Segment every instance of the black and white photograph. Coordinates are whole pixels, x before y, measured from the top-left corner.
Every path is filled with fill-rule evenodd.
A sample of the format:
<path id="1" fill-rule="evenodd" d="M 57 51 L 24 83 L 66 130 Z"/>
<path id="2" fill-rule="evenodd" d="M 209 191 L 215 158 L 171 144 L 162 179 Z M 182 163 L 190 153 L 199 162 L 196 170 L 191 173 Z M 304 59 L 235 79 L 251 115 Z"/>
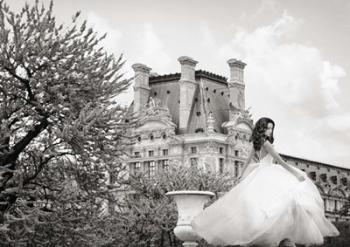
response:
<path id="1" fill-rule="evenodd" d="M 225 247 L 350 247 L 350 79 L 350 1 L 345 0 L 41 0 L 0 0 L 0 247 Z"/>

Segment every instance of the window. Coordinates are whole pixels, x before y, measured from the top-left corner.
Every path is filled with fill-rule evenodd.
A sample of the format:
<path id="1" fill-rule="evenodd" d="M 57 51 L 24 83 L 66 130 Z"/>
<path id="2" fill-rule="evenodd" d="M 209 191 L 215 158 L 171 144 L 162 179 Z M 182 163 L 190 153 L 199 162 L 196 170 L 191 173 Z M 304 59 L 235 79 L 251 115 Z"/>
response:
<path id="1" fill-rule="evenodd" d="M 330 179 L 332 182 L 332 183 L 336 185 L 338 181 L 337 180 L 337 176 L 333 175 L 335 176 L 331 176 Z"/>
<path id="2" fill-rule="evenodd" d="M 222 154 L 224 153 L 224 148 L 223 147 L 219 147 L 219 153 Z"/>
<path id="3" fill-rule="evenodd" d="M 204 132 L 203 128 L 197 128 L 195 131 L 195 133 L 197 133 Z"/>
<path id="4" fill-rule="evenodd" d="M 136 158 L 140 158 L 141 156 L 139 151 L 135 152 L 134 153 L 134 157 Z"/>
<path id="5" fill-rule="evenodd" d="M 240 162 L 236 161 L 234 163 L 235 177 L 238 177 L 239 173 L 239 163 Z"/>
<path id="6" fill-rule="evenodd" d="M 343 186 L 347 186 L 348 182 L 347 178 L 345 177 L 344 177 L 340 179 L 341 183 Z"/>
<path id="7" fill-rule="evenodd" d="M 310 172 L 309 173 L 309 177 L 313 180 L 315 181 L 316 179 L 316 172 L 312 172 L 314 171 Z"/>
<path id="8" fill-rule="evenodd" d="M 153 150 L 149 150 L 148 152 L 148 156 L 151 157 L 155 156 L 154 155 L 154 151 Z"/>
<path id="9" fill-rule="evenodd" d="M 150 140 L 154 140 L 154 136 L 152 134 L 149 136 Z"/>
<path id="10" fill-rule="evenodd" d="M 196 154 L 197 152 L 197 147 L 191 147 L 191 152 L 192 154 Z"/>
<path id="11" fill-rule="evenodd" d="M 151 161 L 150 163 L 149 172 L 149 176 L 152 177 L 155 175 L 156 171 L 155 161 Z"/>
<path id="12" fill-rule="evenodd" d="M 168 154 L 168 149 L 164 149 L 162 150 L 163 156 L 167 156 Z"/>
<path id="13" fill-rule="evenodd" d="M 196 158 L 190 158 L 190 163 L 191 167 L 197 167 L 198 161 L 198 159 Z"/>
<path id="14" fill-rule="evenodd" d="M 134 174 L 139 173 L 141 170 L 141 163 L 139 162 L 135 162 L 133 165 Z"/>
<path id="15" fill-rule="evenodd" d="M 165 171 L 169 170 L 169 160 L 160 160 L 159 162 L 161 169 Z"/>
<path id="16" fill-rule="evenodd" d="M 149 173 L 149 169 L 150 163 L 149 161 L 145 161 L 144 164 L 144 172 L 145 170 L 148 174 Z"/>
<path id="17" fill-rule="evenodd" d="M 219 158 L 219 172 L 221 175 L 224 171 L 224 159 L 223 158 Z"/>
<path id="18" fill-rule="evenodd" d="M 141 142 L 141 137 L 139 135 L 137 138 L 138 142 Z"/>
<path id="19" fill-rule="evenodd" d="M 165 135 L 164 133 L 162 136 L 163 139 L 166 139 L 167 137 L 166 133 Z"/>
<path id="20" fill-rule="evenodd" d="M 234 151 L 236 157 L 240 156 L 239 155 L 239 151 L 237 150 Z"/>

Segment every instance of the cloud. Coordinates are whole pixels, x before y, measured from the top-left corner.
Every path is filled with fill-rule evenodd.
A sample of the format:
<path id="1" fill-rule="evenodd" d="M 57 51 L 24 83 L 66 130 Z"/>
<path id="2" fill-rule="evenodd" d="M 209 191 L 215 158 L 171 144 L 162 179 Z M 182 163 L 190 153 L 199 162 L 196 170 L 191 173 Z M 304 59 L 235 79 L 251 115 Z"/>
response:
<path id="1" fill-rule="evenodd" d="M 124 46 L 127 51 L 125 54 L 128 59 L 125 64 L 125 68 L 129 68 L 125 75 L 130 78 L 134 76 L 134 72 L 131 68 L 133 63 L 142 63 L 152 68 L 152 72 L 160 74 L 168 73 L 171 68 L 170 64 L 174 62 L 170 57 L 166 51 L 166 48 L 155 28 L 151 23 L 144 23 L 141 29 L 131 30 L 126 34 L 124 42 Z M 130 86 L 127 91 L 122 94 L 118 97 L 118 102 L 123 105 L 129 105 L 133 98 L 133 86 Z"/>
<path id="2" fill-rule="evenodd" d="M 338 103 L 337 102 L 336 97 L 340 92 L 339 86 L 338 83 L 339 78 L 344 77 L 346 74 L 343 68 L 339 66 L 335 65 L 331 65 L 329 61 L 324 61 L 323 64 L 323 70 L 321 76 L 321 87 L 322 93 L 326 101 L 326 108 L 331 110 L 338 107 Z"/>
<path id="3" fill-rule="evenodd" d="M 158 73 L 165 73 L 169 69 L 169 65 L 171 61 L 170 57 L 165 51 L 165 46 L 159 37 L 155 30 L 153 25 L 149 23 L 145 23 L 143 27 L 142 33 L 138 36 L 137 43 L 137 47 L 141 48 L 140 52 L 137 57 L 141 63 L 152 66 L 153 70 Z"/>
<path id="4" fill-rule="evenodd" d="M 120 50 L 120 41 L 122 37 L 122 33 L 117 29 L 110 24 L 106 19 L 94 12 L 91 11 L 87 13 L 87 22 L 88 26 L 91 26 L 94 30 L 98 30 L 98 32 L 101 36 L 106 33 L 107 33 L 107 35 L 105 39 L 101 42 L 101 46 L 103 46 L 108 52 L 116 54 L 121 51 Z"/>
<path id="5" fill-rule="evenodd" d="M 309 108 L 307 113 L 315 115 L 326 114 L 327 110 L 332 110 L 337 107 L 336 97 L 339 92 L 339 79 L 345 76 L 345 72 L 343 68 L 337 65 L 334 65 L 323 59 L 320 52 L 317 48 L 301 44 L 289 42 L 286 36 L 291 35 L 297 28 L 300 22 L 285 12 L 281 18 L 271 25 L 260 27 L 250 32 L 248 32 L 242 29 L 234 34 L 233 40 L 221 46 L 219 52 L 219 56 L 226 60 L 232 57 L 237 57 L 247 62 L 248 64 L 246 76 L 247 86 L 250 84 L 256 88 L 262 88 L 271 97 L 280 104 L 297 109 L 305 110 L 305 104 L 314 104 L 319 106 Z M 260 94 L 254 94 L 257 98 Z"/>
<path id="6" fill-rule="evenodd" d="M 327 162 L 348 165 L 344 164 L 346 149 L 346 143 L 350 143 L 350 135 L 344 135 L 343 130 L 350 134 L 350 116 L 335 114 L 340 106 L 337 98 L 341 90 L 338 81 L 346 75 L 345 71 L 342 67 L 324 59 L 319 49 L 315 47 L 295 42 L 292 37 L 301 26 L 302 22 L 286 12 L 272 24 L 258 27 L 250 32 L 241 28 L 234 33 L 231 40 L 218 46 L 217 60 L 226 60 L 230 58 L 239 58 L 248 64 L 245 70 L 246 94 L 247 107 L 251 106 L 254 119 L 264 116 L 269 116 L 277 121 L 276 135 L 279 151 L 296 156 Z M 215 41 L 211 41 L 210 30 L 204 31 L 211 47 L 215 46 Z"/>

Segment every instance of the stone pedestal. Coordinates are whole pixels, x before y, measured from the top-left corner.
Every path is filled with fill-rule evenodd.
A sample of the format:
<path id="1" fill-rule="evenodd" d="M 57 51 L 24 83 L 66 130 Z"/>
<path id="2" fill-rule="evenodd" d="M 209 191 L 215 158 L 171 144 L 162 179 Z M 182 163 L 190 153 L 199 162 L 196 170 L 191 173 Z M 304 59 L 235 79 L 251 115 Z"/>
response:
<path id="1" fill-rule="evenodd" d="M 197 242 L 200 238 L 194 231 L 191 225 L 193 218 L 202 212 L 204 204 L 209 200 L 209 198 L 215 195 L 214 193 L 206 191 L 173 191 L 168 193 L 165 195 L 173 197 L 177 205 L 178 213 L 178 220 L 177 225 L 174 230 L 176 237 L 183 241 L 184 241 L 183 246 L 186 247 L 194 247 L 198 245 Z"/>

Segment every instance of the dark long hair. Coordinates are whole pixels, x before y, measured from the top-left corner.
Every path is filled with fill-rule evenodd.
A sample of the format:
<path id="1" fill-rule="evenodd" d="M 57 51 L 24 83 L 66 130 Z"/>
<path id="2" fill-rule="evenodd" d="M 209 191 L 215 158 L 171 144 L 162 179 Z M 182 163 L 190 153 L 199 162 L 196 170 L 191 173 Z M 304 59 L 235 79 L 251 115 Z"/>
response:
<path id="1" fill-rule="evenodd" d="M 253 129 L 252 134 L 250 140 L 253 144 L 255 150 L 258 151 L 260 150 L 262 145 L 265 141 L 265 140 L 269 140 L 270 143 L 273 143 L 274 141 L 273 133 L 275 125 L 274 121 L 273 120 L 269 118 L 263 117 L 264 118 L 260 118 L 256 123 Z M 266 137 L 265 132 L 269 123 L 272 123 L 273 125 L 271 136 L 267 136 Z"/>

